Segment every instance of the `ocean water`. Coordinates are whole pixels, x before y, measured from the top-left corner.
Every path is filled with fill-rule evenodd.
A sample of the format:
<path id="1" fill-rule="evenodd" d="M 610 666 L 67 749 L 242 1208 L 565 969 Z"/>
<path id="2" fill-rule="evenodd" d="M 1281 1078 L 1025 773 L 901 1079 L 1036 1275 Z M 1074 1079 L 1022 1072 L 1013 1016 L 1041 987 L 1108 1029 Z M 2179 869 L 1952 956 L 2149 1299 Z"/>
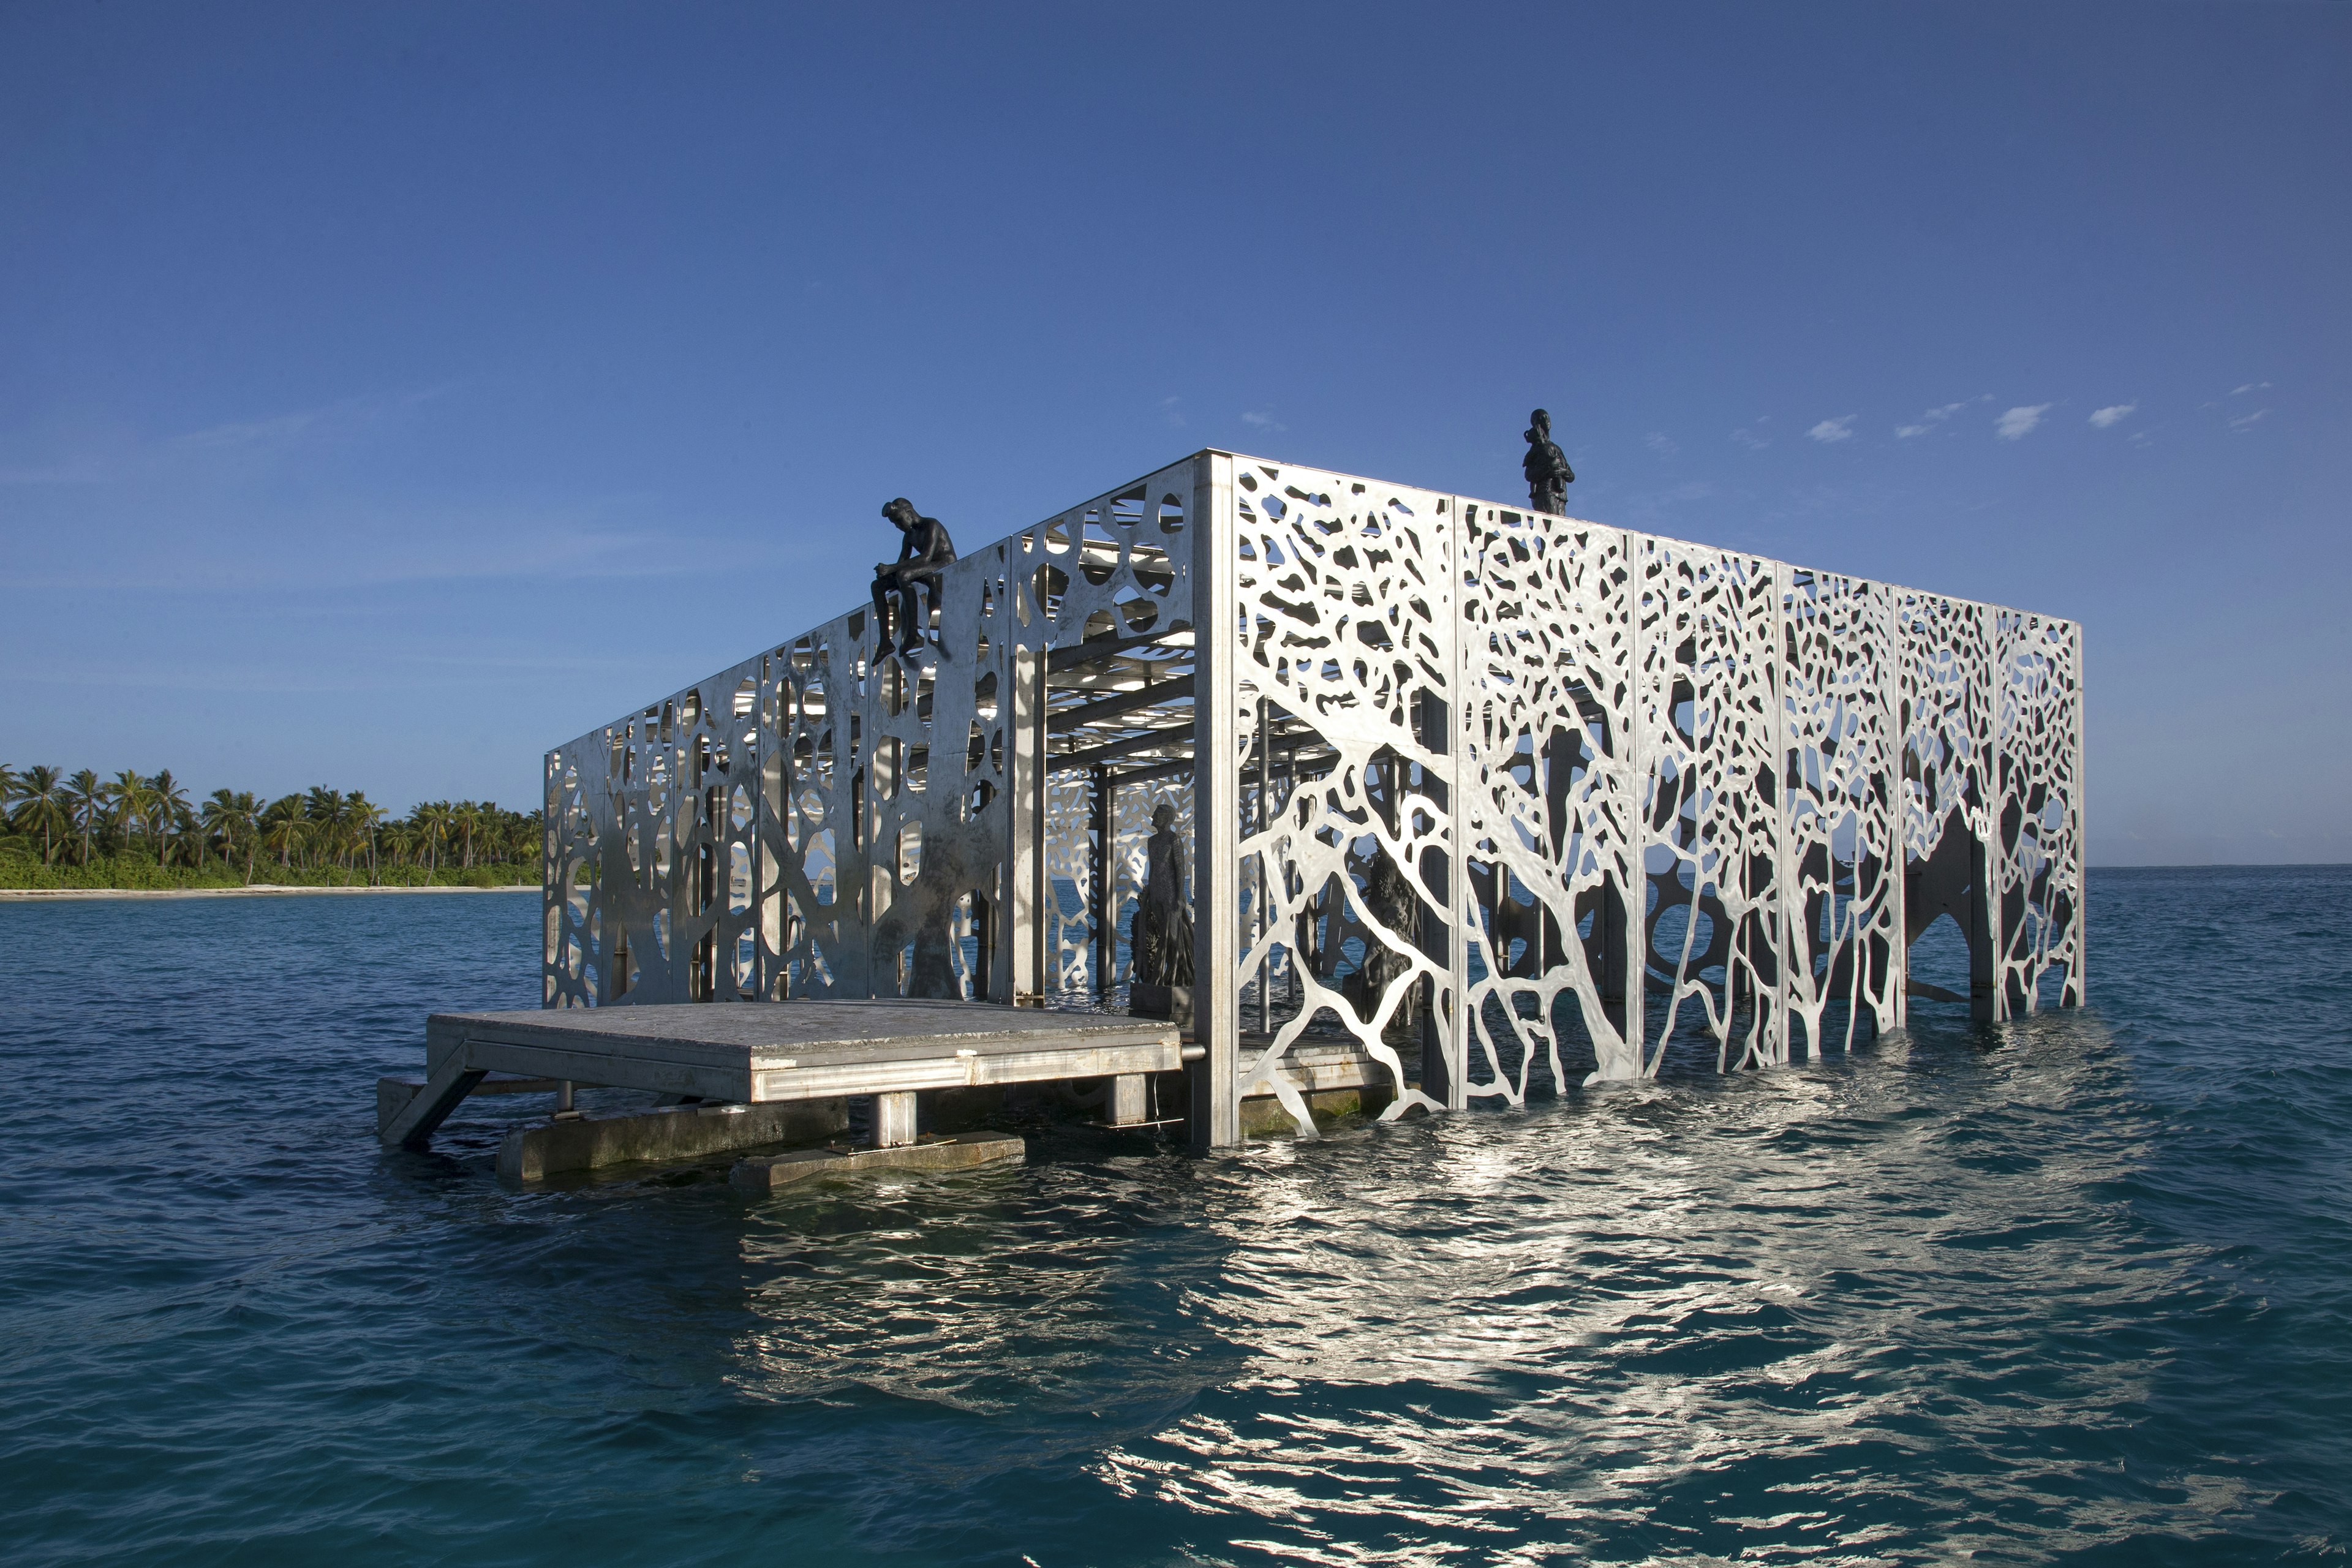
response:
<path id="1" fill-rule="evenodd" d="M 373 1141 L 373 1078 L 418 1067 L 425 1009 L 533 1005 L 536 900 L 503 896 L 0 904 L 0 1559 L 9 1563 L 2227 1563 L 2342 1559 L 2352 1521 L 2352 869 L 2094 872 L 2090 1009 L 1987 1030 L 1926 1005 L 1910 1031 L 1818 1066 L 1583 1092 L 1521 1112 L 1480 1111 L 1202 1158 L 1071 1129 L 1041 1140 L 1029 1165 L 939 1179 L 873 1178 L 751 1204 L 706 1170 L 516 1195 L 491 1177 L 501 1121 L 529 1102 L 475 1102 L 430 1153 L 382 1152 Z"/>

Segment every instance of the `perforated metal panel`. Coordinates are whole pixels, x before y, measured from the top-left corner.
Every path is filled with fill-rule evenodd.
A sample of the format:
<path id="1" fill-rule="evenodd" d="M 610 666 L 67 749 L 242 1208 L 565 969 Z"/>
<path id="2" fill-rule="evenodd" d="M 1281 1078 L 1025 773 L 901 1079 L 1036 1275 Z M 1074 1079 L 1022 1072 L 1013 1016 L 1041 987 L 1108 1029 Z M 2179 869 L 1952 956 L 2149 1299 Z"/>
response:
<path id="1" fill-rule="evenodd" d="M 1940 911 L 1972 921 L 1979 1011 L 1996 1018 L 2035 1007 L 2053 972 L 2064 1004 L 2083 999 L 2080 628 L 2065 622 L 1493 503 L 1253 458 L 1205 452 L 974 552 L 947 570 L 922 656 L 877 658 L 870 609 L 844 616 L 549 753 L 545 992 L 548 1005 L 910 993 L 1122 1005 L 1151 808 L 1169 803 L 1193 847 L 1203 1016 L 1224 1100 L 1272 1094 L 1307 1121 L 1284 1068 L 1303 1043 L 1350 1043 L 1392 1080 L 1391 1116 L 1703 1065 L 1720 1071 L 1842 1048 L 1906 1016 L 1908 940 Z M 1195 628 L 1196 575 L 1206 563 L 1231 619 Z M 1195 817 L 1212 797 L 1234 820 Z"/>

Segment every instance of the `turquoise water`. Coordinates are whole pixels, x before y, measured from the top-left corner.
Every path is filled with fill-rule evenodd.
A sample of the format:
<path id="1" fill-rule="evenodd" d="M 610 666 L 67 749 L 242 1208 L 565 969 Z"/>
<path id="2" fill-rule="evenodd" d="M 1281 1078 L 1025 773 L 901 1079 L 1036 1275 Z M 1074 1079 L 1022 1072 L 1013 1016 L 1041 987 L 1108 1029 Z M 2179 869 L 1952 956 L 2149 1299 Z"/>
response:
<path id="1" fill-rule="evenodd" d="M 1044 1140 L 1029 1166 L 930 1180 L 880 1179 L 751 1205 L 711 1179 L 637 1179 L 526 1197 L 499 1190 L 489 1168 L 508 1102 L 466 1112 L 433 1153 L 381 1153 L 373 1141 L 372 1078 L 417 1068 L 425 1009 L 533 1005 L 536 900 L 521 895 L 0 905 L 0 1553 L 8 1563 L 961 1563 L 1741 1562 L 2236 1562 L 2342 1557 L 2352 1540 L 2352 973 L 2346 869 L 2093 873 L 2091 1011 L 1979 1032 L 1940 1007 L 1853 1058 L 1773 1073 L 1590 1092 L 1520 1113 L 1479 1112 L 1201 1159 L 1070 1131 Z"/>

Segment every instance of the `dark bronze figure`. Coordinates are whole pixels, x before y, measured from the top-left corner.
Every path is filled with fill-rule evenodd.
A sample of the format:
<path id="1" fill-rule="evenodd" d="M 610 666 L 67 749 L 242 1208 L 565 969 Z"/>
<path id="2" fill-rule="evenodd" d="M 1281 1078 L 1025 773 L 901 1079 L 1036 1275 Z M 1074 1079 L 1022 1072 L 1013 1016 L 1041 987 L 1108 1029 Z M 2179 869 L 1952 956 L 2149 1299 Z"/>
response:
<path id="1" fill-rule="evenodd" d="M 1409 937 L 1418 930 L 1419 894 L 1394 858 L 1383 848 L 1376 849 L 1364 890 L 1364 904 L 1373 921 L 1388 932 Z M 1412 961 L 1376 939 L 1368 937 L 1361 969 L 1360 1015 L 1369 1022 L 1391 984 L 1412 970 Z M 1418 1019 L 1418 994 L 1402 999 L 1389 1020 L 1388 1031 L 1402 1036 Z"/>
<path id="2" fill-rule="evenodd" d="M 881 512 L 902 531 L 902 553 L 896 563 L 877 563 L 871 592 L 877 635 L 877 658 L 889 651 L 887 605 L 891 594 L 897 594 L 901 656 L 911 655 L 926 646 L 929 617 L 920 595 L 927 591 L 935 605 L 939 600 L 941 570 L 957 557 L 949 531 L 935 519 L 919 515 L 909 500 L 902 497 L 890 500 Z"/>
<path id="3" fill-rule="evenodd" d="M 1567 484 L 1574 482 L 1575 477 L 1560 447 L 1552 441 L 1549 415 L 1540 407 L 1531 413 L 1531 426 L 1523 436 L 1529 447 L 1523 462 L 1523 472 L 1529 487 L 1531 507 L 1536 512 L 1564 516 L 1564 490 Z"/>
<path id="4" fill-rule="evenodd" d="M 1155 830 L 1148 844 L 1146 882 L 1138 914 L 1134 958 L 1134 976 L 1140 984 L 1166 987 L 1190 987 L 1194 982 L 1193 932 L 1189 910 L 1189 877 L 1182 841 L 1172 827 L 1176 814 L 1173 806 L 1164 804 L 1154 809 L 1152 820 Z"/>

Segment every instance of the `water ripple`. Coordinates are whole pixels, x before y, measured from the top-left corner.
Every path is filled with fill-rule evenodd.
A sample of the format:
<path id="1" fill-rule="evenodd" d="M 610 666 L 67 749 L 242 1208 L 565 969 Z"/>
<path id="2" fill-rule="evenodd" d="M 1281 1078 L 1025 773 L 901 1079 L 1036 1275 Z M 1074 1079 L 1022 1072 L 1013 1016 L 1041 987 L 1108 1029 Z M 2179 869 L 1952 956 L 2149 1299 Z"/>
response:
<path id="1" fill-rule="evenodd" d="M 2094 874 L 2095 1014 L 2048 1016 L 1992 1032 L 1934 1015 L 1850 1058 L 1768 1074 L 1597 1090 L 1526 1110 L 1442 1118 L 1199 1158 L 1071 1130 L 1045 1135 L 1030 1165 L 930 1179 L 883 1176 L 747 1205 L 706 1171 L 517 1196 L 489 1179 L 498 1137 L 529 1105 L 484 1101 L 426 1155 L 374 1149 L 369 1079 L 414 1067 L 424 1008 L 530 1005 L 531 900 L 303 900 L 0 908 L 0 1053 L 15 1091 L 0 1108 L 0 1532 L 14 1562 L 516 1562 L 1296 1563 L 2203 1561 L 2342 1554 L 2352 1482 L 2352 1231 L 2340 1201 L 2352 1163 L 2343 871 Z"/>

